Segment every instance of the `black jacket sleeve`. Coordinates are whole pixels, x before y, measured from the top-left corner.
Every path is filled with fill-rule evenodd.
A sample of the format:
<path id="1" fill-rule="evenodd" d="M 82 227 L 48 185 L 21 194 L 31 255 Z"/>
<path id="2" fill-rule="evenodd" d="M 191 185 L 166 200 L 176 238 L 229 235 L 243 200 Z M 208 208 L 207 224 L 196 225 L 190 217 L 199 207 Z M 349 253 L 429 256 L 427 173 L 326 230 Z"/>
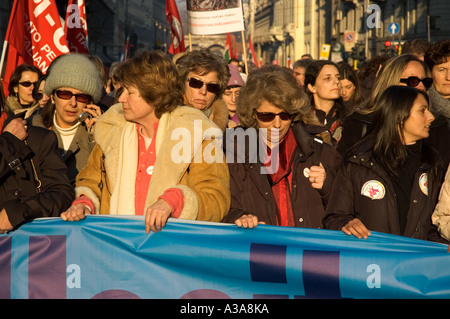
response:
<path id="1" fill-rule="evenodd" d="M 5 209 L 11 224 L 15 227 L 26 221 L 41 217 L 57 217 L 70 206 L 74 198 L 74 190 L 69 181 L 67 174 L 67 168 L 63 162 L 56 154 L 57 144 L 57 139 L 55 134 L 48 130 L 42 128 L 30 127 L 27 142 L 28 145 L 11 135 L 5 138 L 15 140 L 13 145 L 17 147 L 12 153 L 19 156 L 23 169 L 27 172 L 28 179 L 19 177 L 15 174 L 11 174 L 1 183 L 8 183 L 8 179 L 13 179 L 20 180 L 16 183 L 21 186 L 22 194 L 19 198 L 14 198 L 7 201 L 0 205 L 0 209 Z M 3 170 L 11 170 L 4 158 L 0 159 L 0 174 L 3 174 Z M 35 171 L 42 184 L 40 192 L 36 192 L 36 186 Z M 27 150 L 29 155 L 24 158 L 20 158 Z M 34 168 L 32 167 L 30 158 L 33 160 Z"/>

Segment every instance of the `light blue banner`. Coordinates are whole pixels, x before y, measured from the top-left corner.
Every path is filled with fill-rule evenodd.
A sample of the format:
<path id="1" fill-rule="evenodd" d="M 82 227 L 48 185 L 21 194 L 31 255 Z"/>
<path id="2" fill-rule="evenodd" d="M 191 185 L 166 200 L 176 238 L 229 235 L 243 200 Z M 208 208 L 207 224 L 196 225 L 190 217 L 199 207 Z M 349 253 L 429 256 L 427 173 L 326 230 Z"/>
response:
<path id="1" fill-rule="evenodd" d="M 36 220 L 9 234 L 0 235 L 0 298 L 65 298 L 70 299 L 115 298 L 176 299 L 187 298 L 220 299 L 305 298 L 450 298 L 450 257 L 446 245 L 373 232 L 367 240 L 357 239 L 338 231 L 318 230 L 260 225 L 254 229 L 240 229 L 234 225 L 170 220 L 162 232 L 145 234 L 143 218 L 89 216 L 81 222 L 65 222 L 58 218 Z"/>

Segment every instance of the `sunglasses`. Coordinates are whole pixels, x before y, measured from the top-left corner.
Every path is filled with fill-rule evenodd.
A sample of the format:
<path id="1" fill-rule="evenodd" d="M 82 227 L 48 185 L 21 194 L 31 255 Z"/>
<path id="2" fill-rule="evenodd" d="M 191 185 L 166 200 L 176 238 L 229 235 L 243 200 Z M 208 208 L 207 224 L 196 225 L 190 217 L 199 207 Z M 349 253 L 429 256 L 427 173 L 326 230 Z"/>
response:
<path id="1" fill-rule="evenodd" d="M 213 83 L 206 83 L 198 79 L 194 78 L 190 78 L 186 81 L 188 82 L 190 87 L 192 88 L 199 89 L 206 85 L 206 88 L 208 92 L 215 94 L 219 93 L 219 92 L 221 88 L 219 84 Z"/>
<path id="2" fill-rule="evenodd" d="M 274 113 L 270 112 L 259 112 L 255 111 L 256 115 L 260 121 L 265 122 L 270 122 L 274 121 L 275 117 L 278 116 L 279 116 L 282 121 L 287 121 L 292 119 L 294 115 L 291 114 L 287 112 Z"/>
<path id="3" fill-rule="evenodd" d="M 38 101 L 42 99 L 44 95 L 43 93 L 37 93 L 36 96 L 36 98 Z"/>
<path id="4" fill-rule="evenodd" d="M 18 83 L 24 87 L 31 87 L 29 86 L 34 85 L 38 82 L 25 81 L 21 82 Z"/>
<path id="5" fill-rule="evenodd" d="M 91 96 L 87 94 L 81 93 L 75 94 L 69 91 L 63 90 L 56 90 L 55 92 L 58 98 L 65 100 L 70 100 L 74 95 L 76 100 L 77 101 L 81 103 L 89 103 L 91 100 Z"/>
<path id="6" fill-rule="evenodd" d="M 432 86 L 433 82 L 433 79 L 431 78 L 425 78 L 421 79 L 418 77 L 414 76 L 410 76 L 410 77 L 404 79 L 400 79 L 400 82 L 405 84 L 410 87 L 416 87 L 421 82 L 422 82 L 425 88 L 428 89 Z"/>

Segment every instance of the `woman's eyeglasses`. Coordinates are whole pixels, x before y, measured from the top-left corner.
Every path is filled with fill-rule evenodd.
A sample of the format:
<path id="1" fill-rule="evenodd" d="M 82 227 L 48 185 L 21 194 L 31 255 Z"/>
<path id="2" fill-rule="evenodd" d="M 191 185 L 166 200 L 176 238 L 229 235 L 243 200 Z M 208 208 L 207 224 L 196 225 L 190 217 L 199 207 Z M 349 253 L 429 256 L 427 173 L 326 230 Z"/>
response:
<path id="1" fill-rule="evenodd" d="M 199 89 L 206 85 L 206 88 L 208 92 L 215 94 L 219 93 L 219 92 L 221 88 L 219 84 L 213 83 L 206 83 L 198 79 L 194 78 L 190 78 L 186 81 L 188 82 L 190 87 L 192 88 Z"/>
<path id="2" fill-rule="evenodd" d="M 29 86 L 34 85 L 38 82 L 25 81 L 21 82 L 18 83 L 24 87 L 31 87 Z"/>
<path id="3" fill-rule="evenodd" d="M 288 121 L 292 119 L 294 115 L 287 112 L 274 113 L 270 112 L 259 112 L 255 111 L 256 115 L 260 121 L 265 122 L 270 122 L 274 121 L 275 117 L 278 116 L 279 116 L 282 121 Z"/>
<path id="4" fill-rule="evenodd" d="M 91 100 L 91 96 L 87 94 L 81 93 L 75 94 L 69 91 L 63 90 L 56 90 L 55 92 L 58 98 L 65 100 L 70 100 L 74 95 L 76 100 L 77 101 L 81 103 L 89 103 Z"/>
<path id="5" fill-rule="evenodd" d="M 400 79 L 400 82 L 405 84 L 410 87 L 416 87 L 421 81 L 427 90 L 431 87 L 433 83 L 433 79 L 428 77 L 421 79 L 418 77 L 414 76 L 410 76 L 410 77 L 402 79 Z"/>

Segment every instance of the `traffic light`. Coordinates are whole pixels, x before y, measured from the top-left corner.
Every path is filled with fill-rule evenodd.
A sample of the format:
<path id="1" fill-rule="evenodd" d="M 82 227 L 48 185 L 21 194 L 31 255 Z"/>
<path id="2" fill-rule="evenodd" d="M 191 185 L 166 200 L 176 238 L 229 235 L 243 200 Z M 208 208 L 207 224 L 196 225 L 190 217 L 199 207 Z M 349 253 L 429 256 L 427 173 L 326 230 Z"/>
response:
<path id="1" fill-rule="evenodd" d="M 351 57 L 354 61 L 355 60 L 358 58 L 358 48 L 357 46 L 353 46 L 351 49 Z"/>
<path id="2" fill-rule="evenodd" d="M 358 53 L 358 60 L 361 62 L 365 61 L 366 57 L 365 56 L 365 51 L 363 47 Z"/>

